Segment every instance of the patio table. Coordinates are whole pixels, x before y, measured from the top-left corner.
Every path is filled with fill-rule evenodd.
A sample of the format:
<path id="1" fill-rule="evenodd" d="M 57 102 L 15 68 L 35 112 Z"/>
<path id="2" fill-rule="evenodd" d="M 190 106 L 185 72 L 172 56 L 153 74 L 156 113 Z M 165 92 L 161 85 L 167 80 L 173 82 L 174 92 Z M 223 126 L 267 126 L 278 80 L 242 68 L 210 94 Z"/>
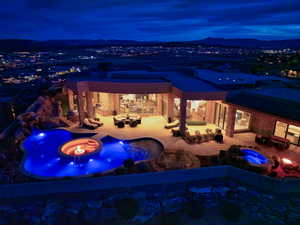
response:
<path id="1" fill-rule="evenodd" d="M 123 121 L 127 120 L 127 115 L 121 114 L 120 115 L 116 115 L 114 118 L 119 121 Z"/>
<path id="2" fill-rule="evenodd" d="M 128 116 L 129 119 L 139 119 L 140 117 L 141 116 L 135 113 L 129 113 Z"/>
<path id="3" fill-rule="evenodd" d="M 114 116 L 114 120 L 119 121 L 121 121 L 125 123 L 125 124 L 129 124 L 132 121 L 137 121 L 139 124 L 141 120 L 141 116 L 137 114 L 133 113 L 129 113 L 131 114 L 121 114 Z"/>

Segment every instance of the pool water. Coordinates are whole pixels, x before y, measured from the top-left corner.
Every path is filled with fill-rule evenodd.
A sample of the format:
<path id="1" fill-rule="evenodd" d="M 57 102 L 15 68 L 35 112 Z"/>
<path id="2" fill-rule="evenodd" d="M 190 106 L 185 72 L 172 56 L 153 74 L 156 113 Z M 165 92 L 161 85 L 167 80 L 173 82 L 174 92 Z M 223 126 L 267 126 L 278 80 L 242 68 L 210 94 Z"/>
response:
<path id="1" fill-rule="evenodd" d="M 135 161 L 146 160 L 156 156 L 159 152 L 155 151 L 151 151 L 147 149 L 139 149 L 130 145 L 136 140 L 124 141 L 107 136 L 107 137 L 101 139 L 102 145 L 102 149 L 96 154 L 89 155 L 82 157 L 64 157 L 60 152 L 60 147 L 67 142 L 76 139 L 74 134 L 66 130 L 57 129 L 55 130 L 35 132 L 24 141 L 22 146 L 25 153 L 22 166 L 25 173 L 32 176 L 44 179 L 65 177 L 84 176 L 102 172 L 122 166 L 124 160 L 131 158 Z M 156 142 L 162 146 L 158 141 L 152 139 L 151 141 Z"/>
<path id="2" fill-rule="evenodd" d="M 262 154 L 256 151 L 248 149 L 241 149 L 241 150 L 244 154 L 243 158 L 248 161 L 248 162 L 253 164 L 260 165 L 268 163 L 268 159 Z"/>

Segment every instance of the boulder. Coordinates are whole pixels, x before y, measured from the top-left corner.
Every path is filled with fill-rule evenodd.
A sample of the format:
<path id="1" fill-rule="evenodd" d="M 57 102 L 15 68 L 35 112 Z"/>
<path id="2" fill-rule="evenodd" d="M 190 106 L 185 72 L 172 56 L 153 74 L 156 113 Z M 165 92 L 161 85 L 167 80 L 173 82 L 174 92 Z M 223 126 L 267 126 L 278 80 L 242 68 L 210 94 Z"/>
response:
<path id="1" fill-rule="evenodd" d="M 86 208 L 82 210 L 79 217 L 80 224 L 89 225 L 96 225 L 101 224 L 101 222 L 103 219 L 100 214 L 100 213 L 99 209 L 91 208 Z"/>
<path id="2" fill-rule="evenodd" d="M 134 218 L 132 221 L 133 224 L 144 224 L 151 220 L 155 216 L 159 213 L 161 209 L 160 206 L 159 202 L 155 201 L 148 201 L 144 203 L 138 213 Z"/>
<path id="3" fill-rule="evenodd" d="M 93 208 L 98 209 L 102 207 L 103 203 L 103 202 L 99 200 L 99 201 L 94 200 L 90 200 L 86 202 L 87 207 L 89 208 Z"/>
<path id="4" fill-rule="evenodd" d="M 200 166 L 200 161 L 195 155 L 190 152 L 180 150 L 176 151 L 166 151 L 162 152 L 158 158 L 154 161 L 156 165 L 155 167 L 160 167 L 163 171 L 163 169 L 167 170 L 178 169 L 182 169 L 199 168 Z"/>
<path id="5" fill-rule="evenodd" d="M 163 201 L 163 205 L 165 212 L 169 213 L 176 212 L 184 208 L 185 205 L 187 201 L 187 199 L 182 197 L 177 197 L 169 199 Z"/>
<path id="6" fill-rule="evenodd" d="M 72 211 L 74 213 L 79 213 L 84 207 L 85 209 L 85 205 L 84 202 L 80 201 L 69 201 L 64 203 L 65 207 L 68 211 Z"/>

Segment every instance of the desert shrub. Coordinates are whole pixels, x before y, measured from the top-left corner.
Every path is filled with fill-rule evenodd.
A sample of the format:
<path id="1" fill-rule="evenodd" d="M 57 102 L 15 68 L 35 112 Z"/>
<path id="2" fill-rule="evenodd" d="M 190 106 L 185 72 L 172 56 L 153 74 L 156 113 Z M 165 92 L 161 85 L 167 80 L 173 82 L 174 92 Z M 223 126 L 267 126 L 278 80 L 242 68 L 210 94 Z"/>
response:
<path id="1" fill-rule="evenodd" d="M 230 221 L 235 222 L 239 221 L 239 217 L 240 218 L 242 213 L 242 209 L 236 204 L 234 203 L 228 202 L 224 201 L 226 202 L 223 202 L 220 208 L 221 212 L 221 213 L 226 220 Z"/>
<path id="2" fill-rule="evenodd" d="M 220 150 L 219 152 L 219 156 L 218 156 L 220 164 L 226 164 L 227 152 L 224 150 Z"/>
<path id="3" fill-rule="evenodd" d="M 201 218 L 203 215 L 204 207 L 201 201 L 192 200 L 187 203 L 186 210 L 187 215 L 188 215 L 192 218 Z"/>
<path id="4" fill-rule="evenodd" d="M 142 173 L 151 172 L 151 168 L 148 163 L 145 162 L 141 162 L 136 164 L 136 169 L 138 173 Z"/>
<path id="5" fill-rule="evenodd" d="M 232 155 L 238 155 L 236 156 L 241 155 L 241 153 L 240 146 L 236 145 L 234 145 L 230 146 L 230 148 L 228 149 L 228 153 Z"/>
<path id="6" fill-rule="evenodd" d="M 123 161 L 123 166 L 126 168 L 133 168 L 135 164 L 134 160 L 130 158 L 128 159 Z"/>
<path id="7" fill-rule="evenodd" d="M 132 198 L 124 198 L 116 201 L 115 206 L 117 209 L 120 216 L 127 220 L 134 218 L 137 214 L 139 209 L 139 205 L 138 201 Z"/>
<path id="8" fill-rule="evenodd" d="M 128 174 L 128 172 L 127 168 L 121 167 L 117 168 L 116 168 L 114 172 L 116 175 L 123 175 Z"/>

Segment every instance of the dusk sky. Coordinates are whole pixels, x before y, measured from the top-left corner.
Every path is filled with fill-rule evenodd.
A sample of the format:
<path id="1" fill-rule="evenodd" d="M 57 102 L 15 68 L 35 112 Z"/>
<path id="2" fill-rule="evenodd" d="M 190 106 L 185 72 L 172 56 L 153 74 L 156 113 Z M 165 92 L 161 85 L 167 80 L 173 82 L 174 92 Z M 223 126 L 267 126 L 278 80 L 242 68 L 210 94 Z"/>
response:
<path id="1" fill-rule="evenodd" d="M 177 40 L 196 40 L 208 37 L 241 38 L 276 39 L 285 39 L 300 38 L 300 0 L 209 0 L 205 1 L 199 0 L 1 0 L 0 15 L 0 38 L 16 38 L 41 40 L 56 39 L 111 39 L 172 41 Z"/>

